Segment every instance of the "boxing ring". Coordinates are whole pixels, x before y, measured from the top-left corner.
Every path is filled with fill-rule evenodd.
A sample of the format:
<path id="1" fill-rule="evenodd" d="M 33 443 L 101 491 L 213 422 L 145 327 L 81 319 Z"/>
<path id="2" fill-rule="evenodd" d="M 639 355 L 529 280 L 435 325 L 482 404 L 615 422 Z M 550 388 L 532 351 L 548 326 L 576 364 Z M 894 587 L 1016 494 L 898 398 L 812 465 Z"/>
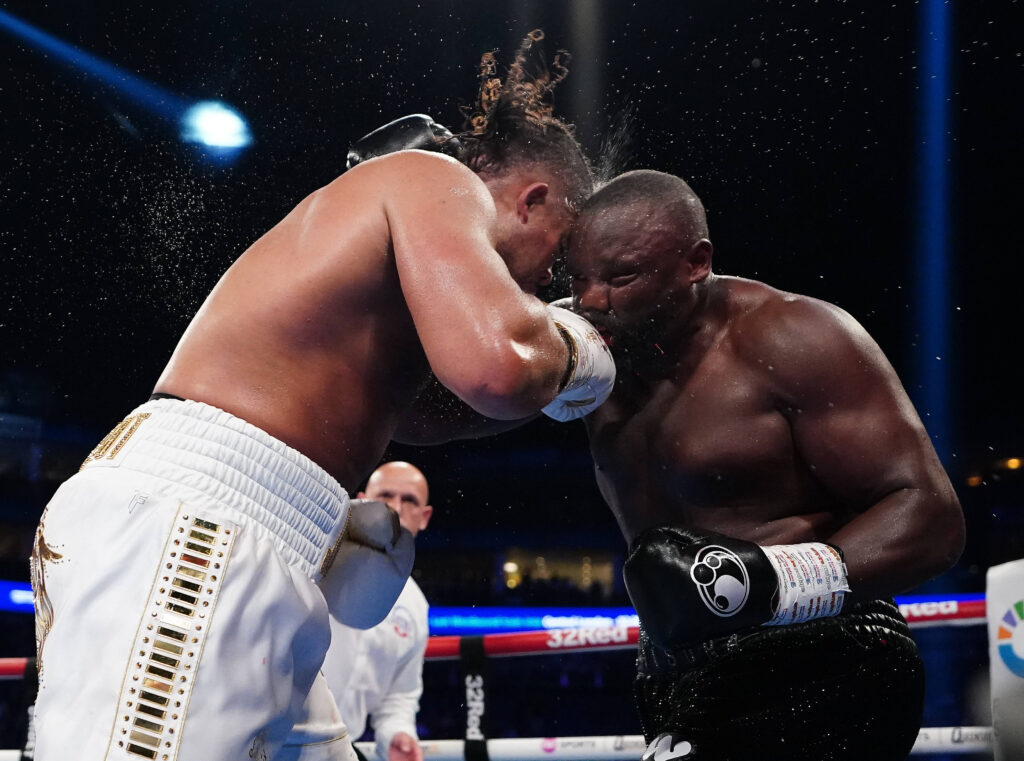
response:
<path id="1" fill-rule="evenodd" d="M 426 655 L 427 660 L 462 660 L 467 674 L 467 738 L 471 738 L 479 724 L 473 721 L 476 715 L 486 713 L 481 665 L 483 659 L 599 651 L 630 650 L 636 648 L 639 632 L 636 627 L 562 629 L 485 635 L 477 637 L 443 636 L 430 638 Z M 429 740 L 421 742 L 425 758 L 434 761 L 455 761 L 482 757 L 468 748 L 475 742 L 486 742 L 486 757 L 494 761 L 535 761 L 539 759 L 556 758 L 566 761 L 602 761 L 616 759 L 637 759 L 647 746 L 641 735 L 604 736 L 450 740 Z M 987 622 L 985 600 L 945 600 L 901 605 L 901 611 L 912 628 L 943 626 L 978 626 Z M 991 751 L 992 727 L 941 727 L 921 729 L 913 754 L 955 753 L 964 754 Z M 373 744 L 368 744 L 363 750 L 373 753 Z"/>
<path id="2" fill-rule="evenodd" d="M 461 660 L 466 689 L 465 716 L 466 736 L 462 739 L 421 741 L 425 761 L 530 761 L 555 758 L 565 761 L 610 761 L 614 759 L 637 759 L 647 746 L 641 735 L 512 738 L 488 738 L 484 736 L 481 719 L 486 712 L 487 686 L 482 668 L 486 659 L 635 649 L 639 631 L 636 627 L 615 626 L 603 628 L 572 628 L 473 636 L 436 636 L 429 638 L 426 660 Z M 900 609 L 912 629 L 942 626 L 978 626 L 990 621 L 988 599 L 900 603 Z M 993 727 L 960 726 L 922 728 L 913 749 L 912 755 L 986 753 L 992 750 Z M 0 658 L 0 680 L 21 679 L 32 658 Z M 21 751 L 0 749 L 0 761 L 21 761 Z M 356 743 L 368 758 L 373 758 L 375 752 L 373 743 Z"/>

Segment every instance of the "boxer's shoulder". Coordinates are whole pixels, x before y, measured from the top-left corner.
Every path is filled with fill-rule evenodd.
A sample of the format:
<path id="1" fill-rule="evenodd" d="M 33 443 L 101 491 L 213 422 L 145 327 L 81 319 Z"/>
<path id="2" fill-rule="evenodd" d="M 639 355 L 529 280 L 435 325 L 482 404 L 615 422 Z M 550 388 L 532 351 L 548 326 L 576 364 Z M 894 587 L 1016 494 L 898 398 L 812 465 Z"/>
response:
<path id="1" fill-rule="evenodd" d="M 729 330 L 730 343 L 740 360 L 774 377 L 782 379 L 793 373 L 801 374 L 812 367 L 820 366 L 823 357 L 831 357 L 841 362 L 843 357 L 861 354 L 867 343 L 873 343 L 859 323 L 841 308 L 816 298 L 783 291 L 752 281 L 746 281 L 739 287 L 733 287 L 731 296 L 733 300 Z"/>
<path id="2" fill-rule="evenodd" d="M 719 276 L 717 281 L 722 282 L 727 293 L 728 311 L 734 334 L 745 335 L 763 341 L 782 336 L 790 331 L 814 328 L 822 319 L 834 319 L 834 313 L 840 310 L 830 304 L 812 297 L 779 289 L 762 282 L 742 278 Z"/>
<path id="3" fill-rule="evenodd" d="M 454 158 L 438 152 L 416 149 L 406 149 L 372 158 L 359 164 L 340 176 L 336 182 L 345 181 L 383 185 L 393 190 L 411 186 L 432 185 L 436 191 L 440 183 L 453 182 L 463 186 L 472 193 L 486 193 L 486 187 L 481 179 L 465 165 Z"/>
<path id="4" fill-rule="evenodd" d="M 470 223 L 490 225 L 496 220 L 497 210 L 492 196 L 484 182 L 471 170 L 456 160 L 439 153 L 420 150 L 404 150 L 399 152 L 371 159 L 357 166 L 342 176 L 341 180 L 351 180 L 364 192 L 379 198 L 391 222 L 408 222 L 415 225 L 421 234 L 424 228 L 428 229 L 458 227 Z"/>

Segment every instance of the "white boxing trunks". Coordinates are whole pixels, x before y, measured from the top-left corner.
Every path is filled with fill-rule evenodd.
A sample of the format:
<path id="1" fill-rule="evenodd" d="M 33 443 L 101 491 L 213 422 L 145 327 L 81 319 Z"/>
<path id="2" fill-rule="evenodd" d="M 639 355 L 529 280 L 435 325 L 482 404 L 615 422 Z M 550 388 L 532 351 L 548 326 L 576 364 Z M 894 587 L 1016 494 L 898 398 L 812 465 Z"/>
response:
<path id="1" fill-rule="evenodd" d="M 322 671 L 317 677 L 304 706 L 304 716 L 292 729 L 284 745 L 275 757 L 273 761 L 360 761 L 351 744 L 356 738 L 351 736 L 340 714 L 338 706 Z M 339 644 L 332 640 L 334 647 Z"/>
<path id="2" fill-rule="evenodd" d="M 38 529 L 32 561 L 41 683 L 35 710 L 37 760 L 271 761 L 295 723 L 308 715 L 307 700 L 330 640 L 327 606 L 316 582 L 329 566 L 344 528 L 350 502 L 342 486 L 308 458 L 259 429 L 221 410 L 191 401 L 159 399 L 140 406 L 94 449 L 78 474 L 63 484 L 48 505 Z"/>

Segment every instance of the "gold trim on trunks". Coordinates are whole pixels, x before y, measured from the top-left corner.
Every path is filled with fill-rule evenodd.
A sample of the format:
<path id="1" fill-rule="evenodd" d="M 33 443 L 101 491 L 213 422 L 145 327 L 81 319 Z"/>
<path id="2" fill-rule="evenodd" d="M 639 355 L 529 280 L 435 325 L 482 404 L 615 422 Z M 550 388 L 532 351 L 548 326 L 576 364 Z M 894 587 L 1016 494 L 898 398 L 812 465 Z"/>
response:
<path id="1" fill-rule="evenodd" d="M 151 413 L 137 413 L 126 418 L 121 422 L 97 444 L 80 466 L 80 470 L 90 463 L 104 458 L 112 460 L 144 421 L 149 417 Z"/>
<path id="2" fill-rule="evenodd" d="M 46 589 L 46 573 L 45 563 L 53 563 L 62 560 L 64 556 L 47 545 L 43 536 L 45 519 L 40 521 L 35 534 L 33 549 L 30 559 L 30 576 L 33 593 L 36 645 L 37 672 L 41 677 L 43 669 L 42 653 L 45 640 L 53 624 L 54 610 Z"/>
<path id="3" fill-rule="evenodd" d="M 352 508 L 351 504 L 346 504 L 346 514 L 343 526 L 332 546 L 326 552 L 319 571 L 320 577 L 323 578 L 330 569 L 340 548 L 341 543 L 344 541 L 348 533 L 352 515 Z"/>
<path id="4" fill-rule="evenodd" d="M 151 590 L 147 611 L 140 626 L 123 685 L 111 743 L 112 747 L 142 758 L 172 761 L 176 758 L 193 683 L 237 529 L 231 524 L 218 523 L 191 514 L 187 507 L 180 505 Z M 205 557 L 199 557 L 181 551 L 186 546 Z"/>

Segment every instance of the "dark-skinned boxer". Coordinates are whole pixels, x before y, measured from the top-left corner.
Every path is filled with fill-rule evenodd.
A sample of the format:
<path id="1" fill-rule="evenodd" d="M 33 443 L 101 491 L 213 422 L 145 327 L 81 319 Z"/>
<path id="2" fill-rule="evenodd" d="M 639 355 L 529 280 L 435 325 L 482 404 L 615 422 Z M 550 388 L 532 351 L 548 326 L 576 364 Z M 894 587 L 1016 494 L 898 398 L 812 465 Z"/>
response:
<path id="1" fill-rule="evenodd" d="M 685 182 L 664 172 L 629 172 L 601 188 L 585 203 L 569 237 L 568 266 L 574 296 L 561 302 L 588 318 L 611 345 L 619 372 L 611 398 L 585 417 L 598 484 L 630 548 L 623 575 L 642 623 L 635 696 L 648 746 L 643 761 L 844 761 L 906 758 L 921 722 L 924 669 L 905 622 L 890 599 L 951 567 L 964 546 L 964 522 L 958 500 L 912 405 L 881 349 L 851 316 L 831 305 L 758 282 L 711 273 L 712 247 L 701 202 Z M 526 422 L 485 420 L 435 387 L 428 388 L 398 431 L 412 445 L 490 435 Z"/>
<path id="2" fill-rule="evenodd" d="M 568 257 L 575 309 L 594 323 L 610 344 L 620 373 L 610 400 L 585 418 L 598 483 L 630 547 L 623 575 L 642 624 L 635 695 L 648 748 L 644 761 L 845 761 L 906 758 L 918 733 L 923 703 L 923 663 L 891 598 L 949 569 L 963 548 L 964 526 L 959 502 L 909 399 L 882 351 L 854 319 L 833 305 L 748 280 L 715 274 L 703 204 L 684 181 L 659 172 L 638 171 L 619 176 L 588 199 L 573 229 Z"/>

